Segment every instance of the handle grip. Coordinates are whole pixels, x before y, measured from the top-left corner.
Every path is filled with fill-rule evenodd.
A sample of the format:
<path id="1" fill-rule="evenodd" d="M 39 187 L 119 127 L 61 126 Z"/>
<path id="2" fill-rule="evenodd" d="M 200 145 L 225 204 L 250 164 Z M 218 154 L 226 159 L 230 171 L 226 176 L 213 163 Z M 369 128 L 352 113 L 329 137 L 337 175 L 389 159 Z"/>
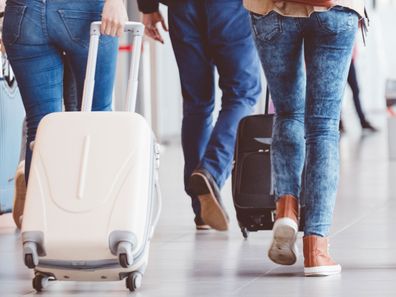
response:
<path id="1" fill-rule="evenodd" d="M 125 23 L 124 28 L 124 33 L 131 33 L 136 36 L 143 36 L 144 34 L 144 26 L 142 23 L 136 22 L 129 22 L 129 21 Z M 91 23 L 91 29 L 90 34 L 93 35 L 100 35 L 100 33 L 101 21 L 98 21 Z"/>

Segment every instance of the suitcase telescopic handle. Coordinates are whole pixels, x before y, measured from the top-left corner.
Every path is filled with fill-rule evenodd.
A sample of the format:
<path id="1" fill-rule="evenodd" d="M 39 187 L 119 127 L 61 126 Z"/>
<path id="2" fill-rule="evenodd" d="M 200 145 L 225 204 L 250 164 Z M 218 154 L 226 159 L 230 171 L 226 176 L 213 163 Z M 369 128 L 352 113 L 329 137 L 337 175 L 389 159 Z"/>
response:
<path id="1" fill-rule="evenodd" d="M 138 83 L 138 74 L 141 52 L 142 40 L 144 33 L 144 26 L 142 23 L 134 22 L 127 22 L 124 27 L 124 32 L 133 34 L 133 48 L 131 62 L 129 73 L 128 83 L 125 102 L 126 102 L 125 110 L 130 111 L 135 111 L 137 93 Z M 92 105 L 95 81 L 95 75 L 99 42 L 101 22 L 94 22 L 91 24 L 89 49 L 85 80 L 83 93 L 82 106 L 81 110 L 87 112 L 92 110 Z"/>
<path id="2" fill-rule="evenodd" d="M 265 102 L 265 107 L 264 114 L 268 115 L 269 113 L 269 107 L 270 95 L 269 88 L 267 85 L 266 89 Z"/>

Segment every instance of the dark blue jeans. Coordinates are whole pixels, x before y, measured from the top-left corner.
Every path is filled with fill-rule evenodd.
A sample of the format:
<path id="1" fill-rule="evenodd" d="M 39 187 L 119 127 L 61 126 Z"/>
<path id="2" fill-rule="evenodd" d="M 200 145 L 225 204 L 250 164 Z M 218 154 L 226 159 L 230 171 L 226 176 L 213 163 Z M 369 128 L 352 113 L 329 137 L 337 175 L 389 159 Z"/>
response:
<path id="1" fill-rule="evenodd" d="M 213 177 L 219 187 L 223 186 L 231 171 L 237 127 L 240 119 L 250 114 L 259 97 L 261 91 L 259 61 L 251 33 L 248 13 L 243 7 L 241 0 L 187 0 L 169 2 L 169 23 L 170 35 L 179 70 L 183 99 L 182 143 L 185 161 L 184 180 L 187 194 L 189 192 L 187 183 L 192 171 L 198 167 L 206 169 Z M 214 70 L 215 66 L 219 74 L 219 85 L 222 91 L 222 106 L 216 122 L 213 127 L 213 112 L 215 104 L 215 87 Z M 199 200 L 191 195 L 194 213 L 199 214 Z"/>
<path id="2" fill-rule="evenodd" d="M 273 134 L 273 147 L 272 154 L 275 192 L 276 198 L 289 194 L 301 199 L 301 204 L 305 206 L 305 235 L 327 236 L 330 228 L 337 191 L 339 174 L 339 133 L 338 129 L 342 99 L 347 79 L 358 22 L 358 14 L 348 9 L 337 6 L 326 12 L 316 12 L 307 18 L 285 17 L 273 11 L 264 16 L 252 15 L 252 23 L 258 50 L 276 110 L 276 119 Z M 304 163 L 305 161 L 304 194 L 300 197 Z"/>
<path id="3" fill-rule="evenodd" d="M 64 64 L 62 55 L 65 51 L 72 72 L 74 76 L 78 104 L 77 108 L 80 108 L 87 61 L 90 25 L 91 22 L 101 20 L 102 9 L 104 4 L 104 0 L 89 0 L 85 1 L 75 0 L 8 0 L 6 5 L 3 32 L 3 39 L 9 59 L 19 85 L 26 112 L 27 128 L 27 144 L 34 140 L 39 122 L 45 115 L 62 110 Z M 115 73 L 116 59 L 118 43 L 117 39 L 102 35 L 99 48 L 93 106 L 93 110 L 98 111 L 111 110 L 112 91 Z M 32 152 L 27 145 L 26 156 L 26 181 L 28 177 Z"/>

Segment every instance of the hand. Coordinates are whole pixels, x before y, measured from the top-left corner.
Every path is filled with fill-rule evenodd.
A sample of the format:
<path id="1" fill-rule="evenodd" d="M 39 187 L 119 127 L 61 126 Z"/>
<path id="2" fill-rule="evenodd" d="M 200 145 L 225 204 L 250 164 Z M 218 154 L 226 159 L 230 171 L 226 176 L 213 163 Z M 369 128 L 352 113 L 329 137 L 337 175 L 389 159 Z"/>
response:
<path id="1" fill-rule="evenodd" d="M 158 41 L 162 43 L 164 43 L 164 41 L 157 27 L 157 23 L 161 23 L 163 29 L 167 32 L 168 30 L 167 26 L 160 12 L 159 11 L 147 14 L 143 14 L 143 23 L 145 26 L 145 34 L 153 39 Z"/>
<path id="2" fill-rule="evenodd" d="M 120 37 L 123 33 L 125 22 L 129 21 L 128 20 L 128 16 L 124 4 L 123 0 L 106 0 L 103 9 L 102 15 L 101 34 Z"/>

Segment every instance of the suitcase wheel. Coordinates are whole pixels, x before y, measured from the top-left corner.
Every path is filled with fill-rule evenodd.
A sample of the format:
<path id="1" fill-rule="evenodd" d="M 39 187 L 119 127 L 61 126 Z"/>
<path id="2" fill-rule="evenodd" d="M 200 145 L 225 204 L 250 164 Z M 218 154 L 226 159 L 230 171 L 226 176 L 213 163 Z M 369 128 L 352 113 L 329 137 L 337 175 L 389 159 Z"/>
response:
<path id="1" fill-rule="evenodd" d="M 118 244 L 117 251 L 118 256 L 119 260 L 119 263 L 121 267 L 126 268 L 130 267 L 133 263 L 134 261 L 131 250 L 132 250 L 132 245 L 128 242 L 121 242 Z"/>
<path id="2" fill-rule="evenodd" d="M 241 230 L 242 234 L 245 239 L 247 239 L 249 235 L 249 232 L 246 227 L 242 227 Z"/>
<path id="3" fill-rule="evenodd" d="M 132 292 L 141 287 L 142 281 L 142 277 L 143 277 L 142 273 L 138 272 L 132 272 L 131 275 L 130 273 L 126 279 L 126 287 Z"/>
<path id="4" fill-rule="evenodd" d="M 129 263 L 127 254 L 123 253 L 124 254 L 120 254 L 119 257 L 119 264 L 122 266 L 120 267 L 127 268 L 130 266 Z"/>
<path id="5" fill-rule="evenodd" d="M 37 251 L 37 247 L 36 243 L 32 242 L 26 242 L 23 247 L 24 249 L 24 261 L 26 266 L 31 269 L 35 268 L 38 264 L 39 260 L 38 252 Z"/>
<path id="6" fill-rule="evenodd" d="M 36 275 L 33 279 L 32 284 L 33 288 L 38 292 L 40 292 L 46 287 L 48 283 L 49 277 L 41 274 L 36 274 Z"/>
<path id="7" fill-rule="evenodd" d="M 25 257 L 25 264 L 28 268 L 32 269 L 36 267 L 35 263 L 33 262 L 35 262 L 33 258 L 33 254 L 26 254 Z"/>

